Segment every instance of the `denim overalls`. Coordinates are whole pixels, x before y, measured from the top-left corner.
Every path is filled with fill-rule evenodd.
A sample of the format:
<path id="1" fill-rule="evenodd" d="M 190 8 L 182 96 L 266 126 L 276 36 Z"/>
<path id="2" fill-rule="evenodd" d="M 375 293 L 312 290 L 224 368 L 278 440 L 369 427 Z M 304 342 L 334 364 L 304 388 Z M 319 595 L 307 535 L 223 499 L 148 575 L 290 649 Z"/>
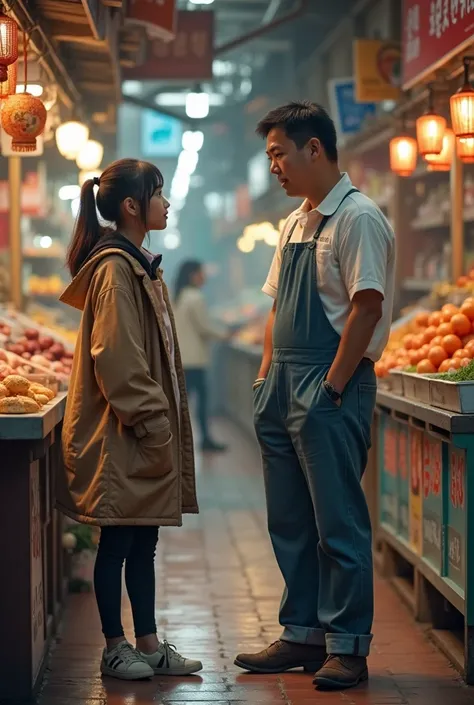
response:
<path id="1" fill-rule="evenodd" d="M 284 629 L 283 640 L 326 646 L 328 653 L 366 656 L 369 652 L 373 614 L 373 585 L 370 518 L 364 494 L 360 484 L 370 447 L 370 431 L 376 396 L 376 382 L 372 362 L 364 358 L 344 391 L 340 407 L 331 400 L 322 385 L 338 349 L 340 337 L 329 323 L 318 292 L 315 250 L 320 235 L 330 216 L 324 216 L 312 241 L 302 243 L 290 243 L 292 231 L 283 250 L 273 334 L 273 360 L 267 379 L 255 392 L 255 426 L 262 452 L 268 514 L 268 526 L 275 554 L 286 585 L 280 609 L 280 622 Z M 358 190 L 353 188 L 344 198 Z"/>

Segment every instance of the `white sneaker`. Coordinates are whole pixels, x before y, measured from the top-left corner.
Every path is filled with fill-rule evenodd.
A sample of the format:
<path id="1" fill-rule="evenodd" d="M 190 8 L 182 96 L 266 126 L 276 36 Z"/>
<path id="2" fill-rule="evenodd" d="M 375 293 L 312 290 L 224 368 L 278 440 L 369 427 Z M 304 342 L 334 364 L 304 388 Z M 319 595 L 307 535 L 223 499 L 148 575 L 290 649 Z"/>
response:
<path id="1" fill-rule="evenodd" d="M 152 678 L 154 674 L 153 670 L 132 645 L 125 640 L 111 650 L 104 649 L 100 668 L 102 674 L 116 678 L 126 680 L 139 680 Z"/>
<path id="2" fill-rule="evenodd" d="M 182 656 L 177 652 L 176 648 L 165 640 L 159 644 L 158 651 L 153 654 L 145 654 L 142 652 L 138 652 L 141 657 L 146 661 L 153 670 L 155 675 L 167 675 L 171 676 L 190 675 L 202 670 L 203 666 L 200 661 L 188 659 Z"/>

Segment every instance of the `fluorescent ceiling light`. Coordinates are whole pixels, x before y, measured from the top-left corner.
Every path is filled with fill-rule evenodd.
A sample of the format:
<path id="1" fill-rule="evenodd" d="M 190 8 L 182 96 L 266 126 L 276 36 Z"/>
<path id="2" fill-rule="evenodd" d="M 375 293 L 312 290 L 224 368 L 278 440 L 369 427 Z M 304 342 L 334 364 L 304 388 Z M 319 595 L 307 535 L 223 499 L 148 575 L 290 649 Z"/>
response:
<path id="1" fill-rule="evenodd" d="M 167 107 L 184 107 L 186 104 L 188 94 L 184 92 L 170 92 L 166 93 L 160 93 L 155 98 L 155 103 L 160 106 Z M 217 107 L 222 106 L 225 102 L 225 98 L 222 94 L 216 93 L 207 94 L 210 107 Z"/>

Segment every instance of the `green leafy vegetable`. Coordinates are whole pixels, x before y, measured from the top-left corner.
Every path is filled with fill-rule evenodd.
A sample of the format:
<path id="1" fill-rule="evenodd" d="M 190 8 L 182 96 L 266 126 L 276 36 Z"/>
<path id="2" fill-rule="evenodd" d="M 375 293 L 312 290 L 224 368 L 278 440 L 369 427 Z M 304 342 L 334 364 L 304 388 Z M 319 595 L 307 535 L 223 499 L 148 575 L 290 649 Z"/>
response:
<path id="1" fill-rule="evenodd" d="M 436 375 L 437 379 L 453 382 L 461 382 L 474 381 L 474 359 L 468 365 L 455 371 Z"/>

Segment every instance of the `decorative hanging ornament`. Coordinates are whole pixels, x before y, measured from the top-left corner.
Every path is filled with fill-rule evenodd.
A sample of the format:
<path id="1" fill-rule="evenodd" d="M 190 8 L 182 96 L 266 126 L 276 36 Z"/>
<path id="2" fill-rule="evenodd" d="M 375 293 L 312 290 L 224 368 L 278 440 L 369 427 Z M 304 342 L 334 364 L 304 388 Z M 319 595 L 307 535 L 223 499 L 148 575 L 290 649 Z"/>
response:
<path id="1" fill-rule="evenodd" d="M 474 138 L 456 138 L 457 154 L 460 159 L 463 163 L 474 163 Z"/>
<path id="2" fill-rule="evenodd" d="M 401 135 L 391 139 L 389 144 L 390 156 L 390 167 L 393 172 L 403 177 L 407 177 L 411 175 L 416 168 L 417 158 L 417 142 L 413 137 L 406 135 Z"/>
<path id="3" fill-rule="evenodd" d="M 450 128 L 446 128 L 445 134 L 443 138 L 443 144 L 441 152 L 438 154 L 426 154 L 424 158 L 428 165 L 428 171 L 448 171 L 450 170 L 455 148 L 455 137 L 454 133 Z"/>
<path id="4" fill-rule="evenodd" d="M 469 75 L 470 57 L 465 57 L 463 62 L 464 68 L 464 78 L 463 85 L 456 94 L 452 95 L 450 99 L 450 107 L 452 126 L 456 137 L 465 139 L 474 138 L 474 91 L 469 81 Z"/>
<path id="5" fill-rule="evenodd" d="M 23 153 L 37 151 L 36 138 L 44 131 L 47 115 L 46 108 L 40 99 L 31 95 L 26 90 L 28 84 L 27 57 L 27 52 L 29 40 L 24 32 L 23 37 L 24 67 L 24 93 L 10 95 L 3 105 L 1 113 L 1 126 L 8 135 L 12 137 L 12 151 Z M 0 33 L 3 28 L 0 23 Z M 0 35 L 1 40 L 4 35 Z"/>
<path id="6" fill-rule="evenodd" d="M 0 100 L 6 100 L 10 95 L 14 95 L 16 93 L 17 83 L 17 62 L 16 62 L 8 66 L 8 71 L 7 80 L 3 82 L 0 82 Z"/>
<path id="7" fill-rule="evenodd" d="M 5 132 L 12 137 L 12 149 L 16 152 L 28 152 L 36 150 L 36 139 L 43 131 L 45 126 L 47 115 L 47 111 L 41 100 L 28 93 L 9 96 L 2 107 L 1 116 L 1 125 Z"/>
<path id="8" fill-rule="evenodd" d="M 16 61 L 18 57 L 18 27 L 15 21 L 3 13 L 0 8 L 0 82 L 6 82 L 8 78 L 8 67 Z"/>
<path id="9" fill-rule="evenodd" d="M 445 133 L 447 122 L 445 118 L 435 113 L 433 102 L 433 91 L 430 86 L 427 112 L 416 120 L 416 131 L 419 155 L 423 156 L 441 153 L 443 146 L 443 138 Z"/>

